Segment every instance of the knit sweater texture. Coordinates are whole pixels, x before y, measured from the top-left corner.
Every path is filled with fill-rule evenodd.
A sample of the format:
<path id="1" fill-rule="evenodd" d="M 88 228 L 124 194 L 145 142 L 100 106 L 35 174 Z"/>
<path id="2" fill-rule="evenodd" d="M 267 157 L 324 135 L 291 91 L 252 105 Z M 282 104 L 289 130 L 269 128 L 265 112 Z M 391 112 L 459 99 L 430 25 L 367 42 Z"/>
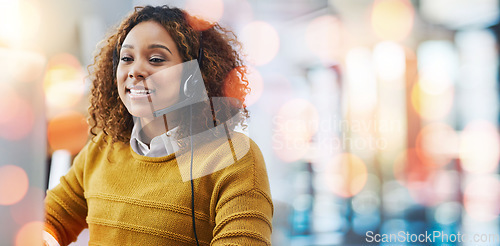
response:
<path id="1" fill-rule="evenodd" d="M 113 147 L 104 140 L 104 135 L 100 134 L 94 140 L 89 142 L 76 157 L 69 172 L 61 178 L 58 186 L 48 191 L 45 202 L 46 214 L 45 229 L 57 239 L 61 245 L 67 245 L 75 240 L 81 231 L 88 227 L 90 236 L 89 245 L 196 245 L 192 226 L 191 195 L 191 181 L 183 182 L 174 154 L 162 157 L 148 157 L 139 155 L 131 149 L 129 144 L 115 143 Z M 235 163 L 212 173 L 194 180 L 196 231 L 200 245 L 270 245 L 273 209 L 268 178 L 263 157 L 257 145 L 250 139 L 249 151 Z M 205 155 L 201 159 L 213 162 L 215 158 L 222 158 L 217 153 L 217 144 L 206 144 L 201 152 Z M 194 165 L 204 165 L 204 163 L 194 163 Z"/>

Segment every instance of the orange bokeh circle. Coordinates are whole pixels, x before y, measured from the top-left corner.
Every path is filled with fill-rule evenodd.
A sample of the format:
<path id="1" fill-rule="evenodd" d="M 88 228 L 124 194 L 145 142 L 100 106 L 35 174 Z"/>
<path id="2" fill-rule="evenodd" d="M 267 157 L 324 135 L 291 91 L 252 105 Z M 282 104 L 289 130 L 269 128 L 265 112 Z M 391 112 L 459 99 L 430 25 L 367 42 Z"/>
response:
<path id="1" fill-rule="evenodd" d="M 0 205 L 10 205 L 15 204 L 21 200 L 26 194 L 28 190 L 29 184 L 28 177 L 24 169 L 18 166 L 12 165 L 6 165 L 0 167 Z"/>
<path id="2" fill-rule="evenodd" d="M 44 224 L 43 222 L 39 221 L 33 221 L 24 225 L 18 232 L 16 236 L 15 242 L 15 246 L 25 246 L 42 245 L 43 241 L 42 240 L 42 235 Z"/>
<path id="3" fill-rule="evenodd" d="M 445 123 L 437 122 L 425 126 L 418 134 L 416 140 L 416 153 L 423 159 L 427 158 L 432 160 L 437 166 L 443 166 L 449 163 L 454 158 L 458 157 L 459 139 L 458 134 L 452 127 Z"/>
<path id="4" fill-rule="evenodd" d="M 373 30 L 378 37 L 387 40 L 391 40 L 400 41 L 407 37 L 413 27 L 414 17 L 414 9 L 410 1 L 406 0 L 378 0 L 374 2 L 371 17 L 371 22 Z"/>
<path id="5" fill-rule="evenodd" d="M 328 179 L 328 186 L 332 192 L 339 196 L 344 197 L 351 197 L 359 193 L 364 187 L 367 181 L 368 174 L 366 165 L 360 158 L 353 154 L 349 153 L 343 153 L 338 155 L 333 158 L 327 172 L 332 178 Z"/>
<path id="6" fill-rule="evenodd" d="M 49 121 L 47 135 L 48 133 L 48 138 L 49 144 L 52 150 L 65 149 L 69 151 L 73 154 L 77 154 L 86 143 L 88 139 L 89 127 L 83 114 L 76 112 L 68 112 L 57 116 Z"/>

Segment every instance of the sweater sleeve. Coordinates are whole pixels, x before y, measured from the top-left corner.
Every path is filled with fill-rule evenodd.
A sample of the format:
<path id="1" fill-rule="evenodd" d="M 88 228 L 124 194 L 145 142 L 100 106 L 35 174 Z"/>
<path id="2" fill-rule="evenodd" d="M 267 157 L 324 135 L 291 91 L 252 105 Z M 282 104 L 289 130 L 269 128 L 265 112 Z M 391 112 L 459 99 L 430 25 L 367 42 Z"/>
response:
<path id="1" fill-rule="evenodd" d="M 270 188 L 267 173 L 262 155 L 257 146 L 252 141 L 252 146 L 248 155 L 242 159 L 242 163 L 232 164 L 236 166 L 227 169 L 226 175 L 223 176 L 216 188 L 218 195 L 218 199 L 215 211 L 215 227 L 213 231 L 213 237 L 211 245 L 270 245 L 271 241 L 273 206 L 270 194 Z"/>
<path id="2" fill-rule="evenodd" d="M 67 174 L 60 179 L 60 184 L 48 191 L 45 200 L 45 230 L 49 233 L 62 245 L 67 245 L 75 240 L 82 230 L 87 227 L 86 219 L 87 211 L 87 205 L 84 197 L 83 178 L 83 170 L 87 145 L 75 158 L 72 166 Z"/>

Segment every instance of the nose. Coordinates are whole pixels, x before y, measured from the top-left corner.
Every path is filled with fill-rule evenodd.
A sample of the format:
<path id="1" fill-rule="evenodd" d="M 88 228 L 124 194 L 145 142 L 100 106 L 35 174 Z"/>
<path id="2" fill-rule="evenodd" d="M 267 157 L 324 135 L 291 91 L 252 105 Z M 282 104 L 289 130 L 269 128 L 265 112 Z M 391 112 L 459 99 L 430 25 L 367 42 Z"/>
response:
<path id="1" fill-rule="evenodd" d="M 130 69 L 128 75 L 129 78 L 134 78 L 138 80 L 142 80 L 146 78 L 147 76 L 147 70 L 144 65 L 140 62 L 135 62 L 133 66 Z"/>

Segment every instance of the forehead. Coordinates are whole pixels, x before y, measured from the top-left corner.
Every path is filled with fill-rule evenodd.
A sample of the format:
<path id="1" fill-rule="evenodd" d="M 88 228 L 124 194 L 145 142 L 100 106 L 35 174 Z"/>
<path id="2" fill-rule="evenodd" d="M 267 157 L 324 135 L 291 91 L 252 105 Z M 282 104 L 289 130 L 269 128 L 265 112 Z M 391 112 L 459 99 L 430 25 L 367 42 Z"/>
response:
<path id="1" fill-rule="evenodd" d="M 123 44 L 139 45 L 147 45 L 155 43 L 160 43 L 172 45 L 176 46 L 175 45 L 174 41 L 166 29 L 160 24 L 156 22 L 152 21 L 146 21 L 138 24 L 131 29 L 124 40 Z"/>

